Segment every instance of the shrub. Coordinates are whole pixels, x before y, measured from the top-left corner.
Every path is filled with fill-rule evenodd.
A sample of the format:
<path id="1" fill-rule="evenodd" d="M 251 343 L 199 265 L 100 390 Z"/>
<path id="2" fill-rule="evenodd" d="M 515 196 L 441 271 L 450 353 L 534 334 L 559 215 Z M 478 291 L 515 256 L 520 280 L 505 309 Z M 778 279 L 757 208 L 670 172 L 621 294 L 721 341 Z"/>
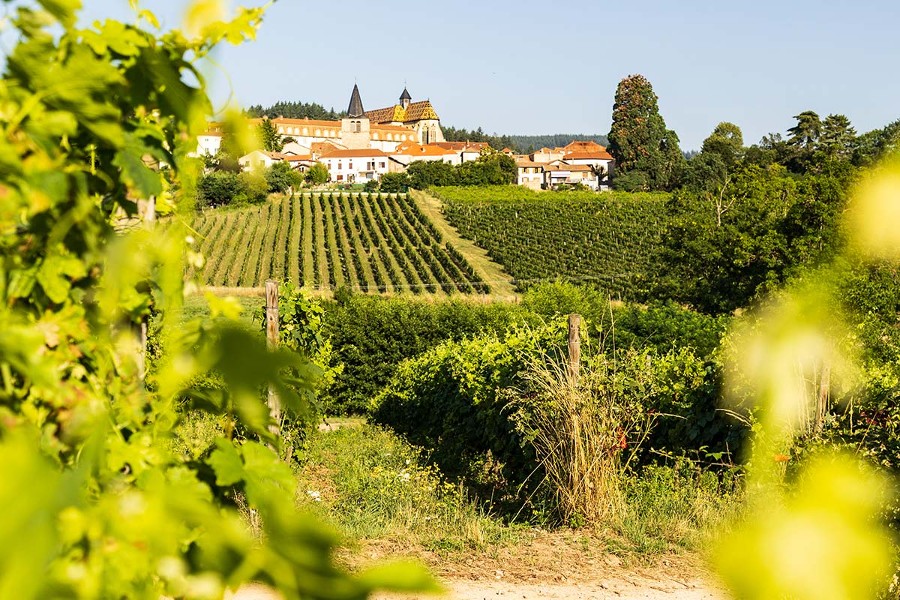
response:
<path id="1" fill-rule="evenodd" d="M 415 358 L 402 363 L 388 385 L 373 401 L 373 417 L 376 422 L 392 427 L 412 443 L 430 449 L 432 459 L 446 475 L 466 478 L 471 485 L 496 501 L 503 502 L 516 498 L 516 487 L 528 481 L 535 466 L 534 455 L 509 417 L 506 398 L 502 391 L 521 383 L 520 374 L 533 357 L 565 339 L 563 328 L 559 325 L 535 329 L 516 329 L 504 335 L 488 335 L 467 340 L 447 342 Z"/>
<path id="2" fill-rule="evenodd" d="M 517 305 L 499 304 L 480 304 L 458 300 L 436 303 L 406 298 L 385 298 L 342 294 L 339 302 L 325 302 L 325 333 L 332 340 L 336 358 L 343 366 L 344 370 L 325 399 L 325 411 L 330 414 L 366 413 L 370 401 L 390 380 L 402 360 L 414 357 L 450 339 L 458 339 L 486 332 L 502 332 L 513 324 L 525 322 L 536 323 L 540 320 Z"/>

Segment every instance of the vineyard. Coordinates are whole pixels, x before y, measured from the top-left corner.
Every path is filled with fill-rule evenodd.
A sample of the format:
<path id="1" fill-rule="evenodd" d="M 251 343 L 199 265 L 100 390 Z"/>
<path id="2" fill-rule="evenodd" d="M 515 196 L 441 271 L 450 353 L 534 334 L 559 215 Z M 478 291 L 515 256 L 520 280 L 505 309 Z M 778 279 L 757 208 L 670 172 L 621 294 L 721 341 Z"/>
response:
<path id="1" fill-rule="evenodd" d="M 490 290 L 460 252 L 449 244 L 407 195 L 326 193 L 273 199 L 262 205 L 233 210 L 211 210 L 197 216 L 192 226 L 201 239 L 201 251 L 207 258 L 204 274 L 206 285 L 228 287 L 261 287 L 267 279 L 290 280 L 312 289 L 329 290 L 345 287 L 358 291 L 374 293 L 393 292 L 487 294 Z"/>
<path id="2" fill-rule="evenodd" d="M 491 258 L 504 266 L 520 290 L 537 281 L 555 279 L 594 284 L 613 296 L 635 298 L 642 296 L 651 277 L 651 254 L 658 245 L 665 218 L 665 194 L 645 194 L 574 192 L 534 192 L 517 186 L 482 188 L 438 188 L 432 192 L 443 201 L 445 214 L 462 235 L 488 251 Z"/>

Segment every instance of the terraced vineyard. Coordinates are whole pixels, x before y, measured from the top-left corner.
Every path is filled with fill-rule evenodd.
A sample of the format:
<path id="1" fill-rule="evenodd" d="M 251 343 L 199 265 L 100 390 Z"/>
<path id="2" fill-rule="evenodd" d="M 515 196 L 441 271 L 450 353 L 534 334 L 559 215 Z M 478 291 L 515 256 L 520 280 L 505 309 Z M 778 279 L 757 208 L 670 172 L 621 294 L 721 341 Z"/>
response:
<path id="1" fill-rule="evenodd" d="M 234 210 L 213 210 L 197 216 L 192 226 L 202 239 L 201 250 L 207 259 L 204 276 L 207 285 L 227 287 L 261 287 L 267 279 L 290 280 L 314 289 L 332 290 L 342 286 L 365 292 L 486 293 L 490 291 L 460 252 L 447 242 L 407 195 L 325 194 L 271 200 L 263 205 Z"/>
<path id="2" fill-rule="evenodd" d="M 664 223 L 666 194 L 643 194 L 572 192 L 536 192 L 518 187 L 505 186 L 486 188 L 439 188 L 431 192 L 443 201 L 445 214 L 450 222 L 462 235 L 488 251 L 493 260 L 503 265 L 520 290 L 537 281 L 559 279 L 593 284 L 614 296 L 633 299 L 642 297 L 652 274 L 650 256 L 659 243 Z"/>

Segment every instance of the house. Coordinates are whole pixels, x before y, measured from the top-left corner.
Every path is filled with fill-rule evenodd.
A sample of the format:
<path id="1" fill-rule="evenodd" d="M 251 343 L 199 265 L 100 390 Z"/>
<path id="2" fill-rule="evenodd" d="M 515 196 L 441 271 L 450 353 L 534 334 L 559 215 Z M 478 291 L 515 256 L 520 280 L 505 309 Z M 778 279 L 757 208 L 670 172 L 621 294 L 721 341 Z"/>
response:
<path id="1" fill-rule="evenodd" d="M 414 143 L 401 145 L 397 150 L 391 154 L 391 157 L 403 171 L 413 162 L 418 161 L 429 161 L 444 162 L 453 165 L 461 164 L 462 160 L 460 154 L 453 150 L 445 148 L 438 144 L 421 145 Z"/>
<path id="2" fill-rule="evenodd" d="M 553 189 L 566 186 L 583 185 L 594 190 L 599 190 L 597 176 L 589 165 L 576 165 L 568 164 L 560 161 L 553 164 L 543 166 L 544 180 L 543 185 L 544 189 Z"/>
<path id="3" fill-rule="evenodd" d="M 366 183 L 373 180 L 378 180 L 382 175 L 391 171 L 391 156 L 378 149 L 338 149 L 322 155 L 318 158 L 318 162 L 323 163 L 329 171 L 330 181 L 340 183 Z"/>
<path id="4" fill-rule="evenodd" d="M 237 159 L 239 164 L 243 170 L 264 169 L 271 167 L 272 165 L 285 159 L 285 155 L 277 152 L 270 152 L 259 150 L 255 150 Z"/>
<path id="5" fill-rule="evenodd" d="M 529 155 L 514 155 L 517 166 L 517 184 L 534 189 L 553 189 L 559 187 L 580 184 L 598 191 L 608 190 L 610 177 L 614 166 L 614 160 L 604 147 L 592 141 L 575 141 L 562 148 L 543 148 Z"/>
<path id="6" fill-rule="evenodd" d="M 197 137 L 198 147 L 196 153 L 199 156 L 213 156 L 218 153 L 222 145 L 223 135 L 220 128 L 210 128 L 202 134 Z"/>
<path id="7" fill-rule="evenodd" d="M 517 173 L 517 184 L 531 189 L 538 190 L 542 189 L 544 184 L 544 170 L 545 164 L 532 161 L 527 157 L 516 159 Z"/>

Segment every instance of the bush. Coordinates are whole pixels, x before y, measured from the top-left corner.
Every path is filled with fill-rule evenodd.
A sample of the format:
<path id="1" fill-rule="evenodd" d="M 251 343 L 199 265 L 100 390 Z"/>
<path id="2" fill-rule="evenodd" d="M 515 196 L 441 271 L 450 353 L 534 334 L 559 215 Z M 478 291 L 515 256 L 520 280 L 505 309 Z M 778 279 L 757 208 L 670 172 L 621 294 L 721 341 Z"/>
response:
<path id="1" fill-rule="evenodd" d="M 537 323 L 540 319 L 516 305 L 500 304 L 485 305 L 458 300 L 437 303 L 401 298 L 382 298 L 362 295 L 342 294 L 339 302 L 325 302 L 325 333 L 333 343 L 336 359 L 344 368 L 325 400 L 325 411 L 330 414 L 359 414 L 367 412 L 369 402 L 390 380 L 402 360 L 414 357 L 450 339 L 458 339 L 486 332 L 502 332 L 513 324 L 525 322 Z"/>
<path id="2" fill-rule="evenodd" d="M 430 457 L 447 476 L 466 479 L 471 486 L 496 502 L 508 502 L 516 499 L 516 488 L 527 481 L 535 466 L 534 454 L 509 417 L 506 396 L 501 392 L 521 383 L 520 374 L 532 358 L 566 338 L 563 328 L 558 326 L 538 329 L 518 329 L 504 335 L 488 335 L 472 339 L 447 342 L 413 359 L 401 363 L 389 384 L 373 401 L 373 417 L 376 422 L 392 427 L 412 443 L 430 449 Z M 531 483 L 542 479 L 539 474 Z"/>
<path id="3" fill-rule="evenodd" d="M 200 177 L 198 183 L 198 207 L 211 207 L 264 202 L 268 196 L 269 186 L 265 175 L 254 172 L 248 172 L 236 173 L 224 171 L 214 171 Z"/>
<path id="4" fill-rule="evenodd" d="M 424 189 L 435 186 L 445 186 L 456 185 L 457 179 L 457 175 L 453 166 L 448 163 L 440 161 L 414 161 L 408 167 L 407 172 L 410 182 L 410 186 L 416 189 Z"/>

